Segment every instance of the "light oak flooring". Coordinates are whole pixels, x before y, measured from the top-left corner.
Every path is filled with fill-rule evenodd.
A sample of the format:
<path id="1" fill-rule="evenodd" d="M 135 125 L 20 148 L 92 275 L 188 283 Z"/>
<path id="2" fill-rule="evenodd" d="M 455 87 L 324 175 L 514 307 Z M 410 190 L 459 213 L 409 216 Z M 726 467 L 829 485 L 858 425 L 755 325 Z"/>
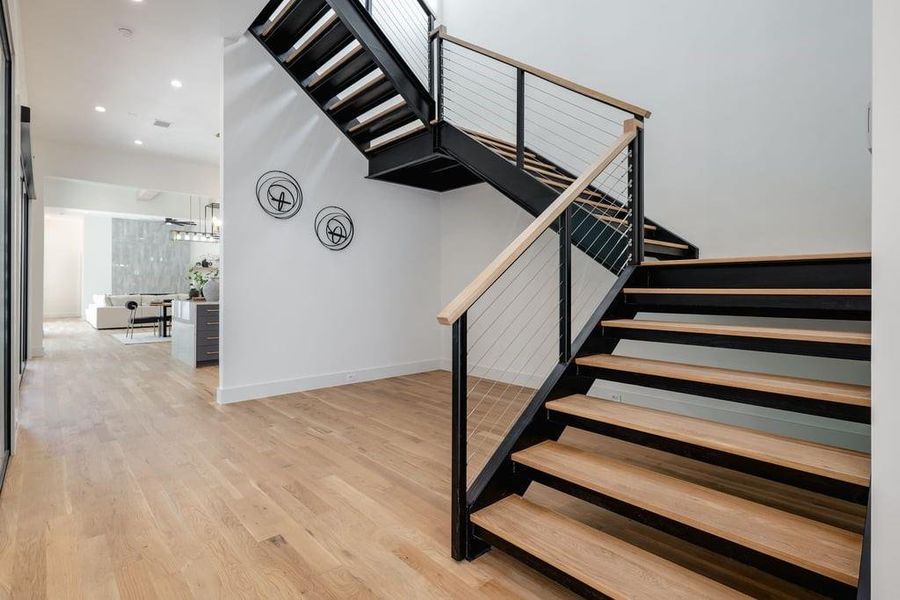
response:
<path id="1" fill-rule="evenodd" d="M 377 598 L 402 599 L 573 598 L 570 593 L 499 552 L 491 552 L 472 563 L 457 564 L 449 558 L 449 374 L 437 372 L 309 392 L 222 407 L 215 404 L 216 368 L 190 369 L 170 360 L 167 344 L 125 346 L 79 321 L 48 322 L 45 357 L 30 363 L 22 390 L 18 447 L 0 501 L 0 598 L 199 598 Z M 726 491 L 858 531 L 862 524 L 863 509 L 592 435 L 567 433 L 562 440 Z M 527 497 L 758 597 L 788 598 L 812 597 L 775 579 L 553 491 L 536 486 Z"/>

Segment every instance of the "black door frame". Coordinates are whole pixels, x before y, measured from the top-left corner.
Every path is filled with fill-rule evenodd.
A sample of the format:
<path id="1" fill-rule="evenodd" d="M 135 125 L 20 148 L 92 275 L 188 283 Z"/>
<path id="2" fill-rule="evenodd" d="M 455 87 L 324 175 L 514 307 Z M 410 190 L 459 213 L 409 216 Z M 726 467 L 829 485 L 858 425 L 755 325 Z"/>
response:
<path id="1" fill-rule="evenodd" d="M 31 109 L 23 105 L 20 110 L 20 139 L 21 167 L 20 222 L 19 249 L 18 256 L 20 263 L 19 283 L 20 287 L 19 296 L 20 309 L 19 326 L 20 343 L 19 348 L 19 375 L 24 373 L 29 357 L 29 308 L 30 278 L 30 251 L 31 201 L 36 197 L 34 183 L 31 132 Z"/>
<path id="2" fill-rule="evenodd" d="M 3 287 L 2 291 L 3 309 L 3 359 L 0 367 L 3 371 L 3 395 L 1 399 L 5 425 L 5 447 L 0 448 L 0 492 L 3 485 L 12 445 L 12 366 L 11 355 L 12 293 L 11 260 L 12 249 L 11 236 L 13 231 L 11 221 L 12 212 L 13 168 L 12 156 L 13 92 L 13 64 L 12 47 L 9 35 L 8 7 L 6 0 L 0 0 L 0 59 L 5 63 L 4 82 L 5 105 L 3 114 L 5 159 L 0 166 L 5 172 L 2 203 L 3 225 Z"/>

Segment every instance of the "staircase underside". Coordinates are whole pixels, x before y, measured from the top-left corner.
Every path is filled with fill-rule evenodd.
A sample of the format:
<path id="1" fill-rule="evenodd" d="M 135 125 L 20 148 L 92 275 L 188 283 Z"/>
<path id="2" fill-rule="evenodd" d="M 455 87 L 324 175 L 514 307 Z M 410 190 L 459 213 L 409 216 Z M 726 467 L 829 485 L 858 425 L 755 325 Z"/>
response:
<path id="1" fill-rule="evenodd" d="M 446 122 L 439 122 L 432 127 L 397 140 L 369 154 L 369 178 L 437 191 L 448 191 L 479 183 L 488 183 L 534 216 L 540 215 L 575 178 L 549 161 L 529 151 L 529 164 L 522 170 L 515 165 L 514 153 L 500 141 L 478 132 L 466 132 Z M 645 218 L 645 255 L 662 260 L 696 258 L 700 255 L 698 248 L 652 220 Z M 613 212 L 618 208 L 625 212 L 620 200 L 607 197 L 597 190 L 587 189 L 580 199 L 584 204 L 610 207 Z M 599 227 L 590 227 L 593 236 L 621 234 L 625 221 L 611 216 Z M 542 171 L 530 170 L 531 164 L 543 164 Z M 622 265 L 609 263 L 609 267 L 616 273 Z M 599 245 L 592 238 L 583 246 Z M 543 170 L 554 169 L 554 176 L 546 175 Z"/>

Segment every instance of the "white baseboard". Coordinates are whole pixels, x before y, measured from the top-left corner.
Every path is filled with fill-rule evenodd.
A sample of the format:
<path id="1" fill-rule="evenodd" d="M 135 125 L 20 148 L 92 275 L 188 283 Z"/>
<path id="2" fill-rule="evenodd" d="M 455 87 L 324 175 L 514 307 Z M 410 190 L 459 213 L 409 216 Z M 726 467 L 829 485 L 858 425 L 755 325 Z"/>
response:
<path id="1" fill-rule="evenodd" d="M 431 371 L 441 369 L 441 361 L 436 359 L 411 363 L 317 375 L 231 387 L 219 387 L 217 391 L 217 401 L 221 404 L 227 404 L 331 387 Z"/>

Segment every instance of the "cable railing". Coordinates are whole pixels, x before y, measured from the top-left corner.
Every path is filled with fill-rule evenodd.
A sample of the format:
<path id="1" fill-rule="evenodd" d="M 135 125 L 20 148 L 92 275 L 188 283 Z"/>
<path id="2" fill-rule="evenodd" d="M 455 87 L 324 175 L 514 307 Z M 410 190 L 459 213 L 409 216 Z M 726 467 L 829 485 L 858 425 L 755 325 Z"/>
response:
<path id="1" fill-rule="evenodd" d="M 435 16 L 424 0 L 360 0 L 400 55 L 426 90 L 432 90 L 433 72 L 433 47 L 430 40 L 430 32 L 434 29 Z"/>
<path id="2" fill-rule="evenodd" d="M 452 327 L 453 454 L 452 458 L 453 556 L 459 560 L 467 555 L 469 495 L 504 459 L 514 427 L 533 404 L 551 374 L 572 362 L 574 341 L 619 273 L 642 258 L 641 242 L 642 220 L 641 148 L 643 124 L 634 118 L 624 123 L 617 138 L 565 188 L 556 200 L 439 313 L 438 322 Z"/>

